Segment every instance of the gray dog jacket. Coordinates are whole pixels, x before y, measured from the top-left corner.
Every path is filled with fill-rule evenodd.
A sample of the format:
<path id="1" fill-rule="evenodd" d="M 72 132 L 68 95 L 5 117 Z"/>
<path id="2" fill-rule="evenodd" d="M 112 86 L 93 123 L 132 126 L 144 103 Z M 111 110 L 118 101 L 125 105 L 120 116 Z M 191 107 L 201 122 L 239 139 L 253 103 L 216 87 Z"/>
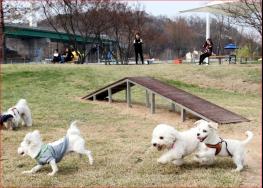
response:
<path id="1" fill-rule="evenodd" d="M 68 141 L 69 143 L 68 137 L 65 136 L 60 143 L 54 146 L 52 146 L 48 144 L 43 144 L 41 147 L 41 149 L 37 156 L 35 158 L 38 164 L 43 165 L 48 164 L 50 161 L 55 160 L 56 163 L 60 162 L 62 158 L 63 158 L 68 147 Z"/>

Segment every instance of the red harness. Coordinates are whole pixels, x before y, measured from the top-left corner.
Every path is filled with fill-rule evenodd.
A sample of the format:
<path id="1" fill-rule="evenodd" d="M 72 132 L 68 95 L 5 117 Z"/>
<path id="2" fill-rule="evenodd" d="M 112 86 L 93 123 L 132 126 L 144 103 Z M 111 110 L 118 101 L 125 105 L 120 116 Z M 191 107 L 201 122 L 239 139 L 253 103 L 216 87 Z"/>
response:
<path id="1" fill-rule="evenodd" d="M 226 150 L 228 154 L 228 155 L 232 157 L 233 156 L 228 149 L 227 145 L 228 146 L 226 141 L 221 138 L 220 137 L 221 141 L 214 145 L 210 144 L 205 144 L 207 147 L 216 149 L 215 154 L 216 155 L 221 151 L 222 147 L 222 143 L 224 142 L 226 144 Z"/>

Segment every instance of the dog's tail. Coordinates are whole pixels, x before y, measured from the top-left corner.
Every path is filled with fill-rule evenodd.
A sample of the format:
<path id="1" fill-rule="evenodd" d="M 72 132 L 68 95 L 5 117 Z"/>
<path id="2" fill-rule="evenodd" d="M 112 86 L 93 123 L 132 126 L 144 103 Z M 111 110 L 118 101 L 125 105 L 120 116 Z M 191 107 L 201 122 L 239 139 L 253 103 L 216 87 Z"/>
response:
<path id="1" fill-rule="evenodd" d="M 253 133 L 250 131 L 246 131 L 247 139 L 242 141 L 242 144 L 245 145 L 250 142 L 253 137 Z"/>
<path id="2" fill-rule="evenodd" d="M 18 103 L 27 105 L 27 103 L 26 99 L 20 99 L 18 102 Z"/>
<path id="3" fill-rule="evenodd" d="M 80 131 L 77 127 L 77 121 L 73 121 L 70 125 L 70 127 L 67 131 L 67 135 L 80 135 Z"/>

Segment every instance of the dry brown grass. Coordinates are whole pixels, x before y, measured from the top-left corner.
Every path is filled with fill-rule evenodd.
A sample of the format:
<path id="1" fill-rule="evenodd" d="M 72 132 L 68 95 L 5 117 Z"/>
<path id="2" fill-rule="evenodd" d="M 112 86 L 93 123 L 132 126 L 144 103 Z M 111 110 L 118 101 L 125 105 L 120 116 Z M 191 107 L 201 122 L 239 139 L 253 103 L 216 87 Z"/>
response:
<path id="1" fill-rule="evenodd" d="M 166 65 L 137 66 L 59 65 L 3 65 L 3 75 L 2 110 L 12 105 L 20 98 L 26 98 L 32 110 L 34 124 L 32 128 L 22 128 L 17 131 L 2 131 L 2 151 L 1 164 L 3 172 L 2 180 L 3 186 L 60 186 L 67 187 L 104 185 L 119 186 L 182 186 L 217 187 L 260 186 L 261 136 L 260 125 L 260 104 L 261 98 L 258 92 L 261 81 L 261 71 L 259 65 L 230 65 L 201 67 L 190 65 Z M 157 96 L 157 102 L 159 106 L 155 115 L 151 115 L 144 105 L 144 91 L 140 88 L 133 88 L 133 108 L 127 108 L 125 103 L 121 101 L 124 97 L 122 92 L 113 97 L 115 101 L 112 105 L 105 102 L 93 102 L 80 100 L 80 97 L 96 89 L 125 76 L 141 76 L 143 75 L 152 76 L 216 103 L 244 116 L 252 121 L 239 124 L 222 125 L 219 130 L 222 137 L 230 137 L 240 139 L 245 139 L 244 130 L 252 130 L 256 136 L 248 146 L 247 165 L 242 173 L 232 173 L 231 169 L 235 167 L 231 159 L 219 158 L 212 167 L 201 167 L 192 161 L 191 157 L 187 157 L 187 164 L 181 167 L 177 167 L 173 165 L 157 165 L 156 160 L 161 153 L 150 148 L 151 133 L 153 128 L 159 123 L 168 123 L 182 130 L 190 128 L 195 120 L 189 117 L 185 123 L 180 122 L 179 114 L 169 112 L 169 104 Z M 79 159 L 78 155 L 73 154 L 65 157 L 59 164 L 59 173 L 54 178 L 46 175 L 50 170 L 49 165 L 33 176 L 25 176 L 20 173 L 30 168 L 36 163 L 31 159 L 22 157 L 17 155 L 17 148 L 26 133 L 35 129 L 39 129 L 45 142 L 56 140 L 64 135 L 70 121 L 76 119 L 81 121 L 79 127 L 87 142 L 87 147 L 93 151 L 95 162 L 93 166 L 88 165 L 86 157 Z"/>

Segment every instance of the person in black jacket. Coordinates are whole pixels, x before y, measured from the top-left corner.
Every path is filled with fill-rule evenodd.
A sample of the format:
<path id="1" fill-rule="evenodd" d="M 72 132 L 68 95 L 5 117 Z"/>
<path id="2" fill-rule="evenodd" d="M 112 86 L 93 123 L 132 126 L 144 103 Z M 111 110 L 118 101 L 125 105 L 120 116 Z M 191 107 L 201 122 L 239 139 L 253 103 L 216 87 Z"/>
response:
<path id="1" fill-rule="evenodd" d="M 58 50 L 57 48 L 54 52 L 53 56 L 52 63 L 60 63 L 61 61 L 61 56 L 58 51 Z"/>
<path id="2" fill-rule="evenodd" d="M 142 49 L 142 45 L 143 43 L 141 38 L 140 37 L 139 33 L 136 33 L 134 41 L 133 45 L 134 43 L 135 55 L 135 60 L 137 65 L 138 63 L 138 53 L 140 56 L 142 64 L 144 64 L 143 53 Z"/>
<path id="3" fill-rule="evenodd" d="M 204 43 L 202 47 L 203 47 L 202 54 L 200 56 L 199 65 L 203 64 L 204 59 L 207 57 L 211 56 L 212 54 L 213 47 L 213 43 L 211 39 L 209 38 L 208 38 L 205 43 Z"/>
<path id="4" fill-rule="evenodd" d="M 71 49 L 70 48 L 66 48 L 66 55 L 64 61 L 64 62 L 68 62 L 73 60 L 74 56 Z"/>

